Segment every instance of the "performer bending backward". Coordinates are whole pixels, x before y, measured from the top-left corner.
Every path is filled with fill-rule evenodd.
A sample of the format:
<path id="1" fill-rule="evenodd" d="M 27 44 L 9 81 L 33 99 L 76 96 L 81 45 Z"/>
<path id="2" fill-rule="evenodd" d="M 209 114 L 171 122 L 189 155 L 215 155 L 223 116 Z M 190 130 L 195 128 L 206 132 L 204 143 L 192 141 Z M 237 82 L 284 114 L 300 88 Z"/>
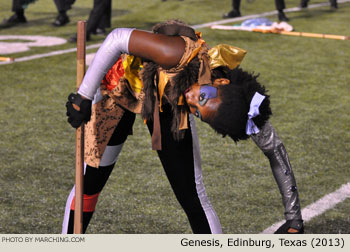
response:
<path id="1" fill-rule="evenodd" d="M 66 105 L 69 124 L 76 128 L 85 122 L 85 158 L 83 231 L 85 231 L 95 209 L 98 197 L 112 170 L 127 136 L 131 132 L 136 113 L 141 113 L 152 135 L 152 148 L 157 151 L 167 176 L 178 201 L 184 210 L 194 233 L 222 233 L 218 218 L 207 197 L 202 180 L 198 140 L 192 113 L 224 136 L 228 135 L 235 141 L 246 139 L 250 136 L 269 159 L 273 173 L 280 190 L 285 210 L 286 222 L 275 233 L 304 233 L 297 187 L 287 153 L 282 142 L 268 121 L 271 114 L 269 98 L 264 89 L 257 81 L 256 77 L 244 71 L 238 67 L 245 53 L 242 49 L 226 45 L 219 45 L 209 50 L 201 35 L 180 21 L 169 21 L 155 26 L 152 33 L 135 29 L 119 28 L 112 31 L 101 46 L 87 72 L 77 94 L 71 94 Z M 73 229 L 74 205 L 74 187 L 67 201 L 62 233 L 71 233 Z"/>

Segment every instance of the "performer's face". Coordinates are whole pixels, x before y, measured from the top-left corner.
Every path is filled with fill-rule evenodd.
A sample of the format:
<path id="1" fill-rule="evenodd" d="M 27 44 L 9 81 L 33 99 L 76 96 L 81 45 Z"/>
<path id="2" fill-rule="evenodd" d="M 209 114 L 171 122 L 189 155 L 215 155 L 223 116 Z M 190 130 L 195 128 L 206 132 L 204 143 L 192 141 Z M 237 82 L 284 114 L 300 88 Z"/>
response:
<path id="1" fill-rule="evenodd" d="M 213 119 L 218 108 L 221 103 L 221 99 L 219 95 L 219 91 L 217 87 L 218 85 L 214 83 L 213 85 L 200 85 L 197 83 L 193 85 L 188 89 L 187 89 L 185 93 L 186 101 L 189 107 L 191 113 L 198 117 L 203 121 L 208 123 Z"/>

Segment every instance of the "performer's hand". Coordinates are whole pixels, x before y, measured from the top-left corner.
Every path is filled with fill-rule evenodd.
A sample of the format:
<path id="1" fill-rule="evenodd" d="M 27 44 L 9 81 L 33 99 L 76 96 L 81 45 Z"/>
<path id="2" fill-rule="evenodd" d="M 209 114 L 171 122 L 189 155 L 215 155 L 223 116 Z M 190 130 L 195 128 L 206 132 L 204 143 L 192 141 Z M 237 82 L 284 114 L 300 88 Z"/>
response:
<path id="1" fill-rule="evenodd" d="M 91 107 L 92 101 L 87 99 L 84 99 L 81 95 L 72 93 L 68 96 L 68 100 L 66 104 L 67 111 L 66 115 L 68 116 L 68 121 L 71 125 L 72 127 L 77 128 L 84 122 L 86 122 L 90 120 L 91 114 Z"/>

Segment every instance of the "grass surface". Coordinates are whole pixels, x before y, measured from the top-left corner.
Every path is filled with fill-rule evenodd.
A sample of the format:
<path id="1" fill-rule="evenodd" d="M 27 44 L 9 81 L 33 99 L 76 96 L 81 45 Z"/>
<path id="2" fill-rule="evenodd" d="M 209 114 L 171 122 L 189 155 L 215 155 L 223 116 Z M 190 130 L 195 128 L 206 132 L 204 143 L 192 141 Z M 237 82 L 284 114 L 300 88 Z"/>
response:
<path id="1" fill-rule="evenodd" d="M 267 87 L 271 96 L 273 115 L 271 122 L 277 129 L 287 148 L 298 184 L 302 207 L 308 205 L 350 181 L 349 157 L 350 147 L 350 71 L 350 41 L 305 38 L 244 32 L 212 30 L 205 28 L 200 30 L 208 44 L 227 43 L 249 50 L 241 66 L 245 69 L 260 74 L 259 80 Z M 75 89 L 75 53 L 71 53 L 31 61 L 0 66 L 0 233 L 60 233 L 65 202 L 74 181 L 74 130 L 66 123 L 65 104 L 67 95 Z M 156 154 L 151 150 L 149 133 L 138 116 L 134 128 L 134 133 L 125 144 L 116 166 L 100 198 L 97 209 L 87 233 L 192 233 L 187 220 L 172 192 Z M 250 140 L 234 144 L 232 140 L 219 137 L 205 124 L 197 121 L 201 147 L 204 181 L 208 195 L 219 217 L 225 233 L 258 233 L 283 218 L 283 209 L 280 197 L 266 158 Z M 148 29 L 155 23 L 172 18 L 179 18 L 192 25 L 219 20 L 224 12 L 231 8 L 231 1 L 188 0 L 163 2 L 159 0 L 141 1 L 130 0 L 126 1 L 113 1 L 112 27 L 133 27 Z M 57 14 L 53 1 L 39 1 L 27 8 L 26 15 L 29 22 L 25 25 L 0 30 L 0 35 L 41 35 L 67 38 L 76 32 L 76 21 L 88 17 L 92 2 L 87 0 L 79 0 L 68 13 L 72 22 L 63 28 L 54 28 L 50 25 Z M 337 11 L 330 11 L 328 6 L 287 14 L 291 19 L 290 24 L 298 31 L 344 35 L 349 35 L 350 3 L 340 4 Z M 313 220 L 305 226 L 306 233 L 350 233 L 349 216 L 349 199 Z M 241 10 L 243 15 L 260 13 L 275 10 L 271 0 L 259 0 L 252 3 L 243 0 Z M 60 46 L 48 47 L 33 47 L 30 51 L 9 55 L 15 58 L 75 47 L 68 43 Z M 1 2 L 0 9 L 0 19 L 10 16 L 11 1 Z M 286 7 L 296 7 L 300 2 L 296 0 L 287 0 Z M 90 44 L 102 42 L 101 37 L 93 36 Z M 320 3 L 326 0 L 316 0 L 311 3 Z"/>

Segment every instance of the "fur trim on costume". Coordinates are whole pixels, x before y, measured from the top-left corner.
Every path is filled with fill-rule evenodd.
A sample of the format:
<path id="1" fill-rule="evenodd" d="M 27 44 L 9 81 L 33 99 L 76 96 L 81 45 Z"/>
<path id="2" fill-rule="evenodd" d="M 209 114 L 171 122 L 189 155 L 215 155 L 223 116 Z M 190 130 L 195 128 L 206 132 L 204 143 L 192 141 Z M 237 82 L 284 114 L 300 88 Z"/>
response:
<path id="1" fill-rule="evenodd" d="M 194 58 L 187 66 L 174 77 L 173 78 L 172 82 L 175 83 L 171 89 L 169 91 L 169 99 L 172 101 L 177 101 L 182 94 L 190 87 L 195 83 L 198 81 L 198 77 L 200 65 L 199 59 L 198 58 Z"/>
<path id="2" fill-rule="evenodd" d="M 180 141 L 184 136 L 184 131 L 179 129 L 181 118 L 181 112 L 185 112 L 188 111 L 187 106 L 179 106 L 178 103 L 180 97 L 185 91 L 188 88 L 197 82 L 199 67 L 200 64 L 198 58 L 195 58 L 181 71 L 177 74 L 165 88 L 163 97 L 162 104 L 170 104 L 172 109 L 173 116 L 171 130 L 175 139 Z M 153 120 L 153 115 L 155 102 L 156 88 L 154 81 L 158 76 L 157 71 L 157 65 L 152 62 L 147 62 L 144 67 L 141 73 L 144 87 L 144 91 L 145 95 L 144 103 L 142 111 L 142 117 L 147 120 Z"/>
<path id="3" fill-rule="evenodd" d="M 158 67 L 155 63 L 151 62 L 145 62 L 142 70 L 140 74 L 141 74 L 144 87 L 144 91 L 145 95 L 144 102 L 141 114 L 142 114 L 142 118 L 148 120 L 153 120 L 153 115 L 155 103 L 155 99 L 157 94 L 157 91 L 154 82 L 155 77 L 156 79 L 157 71 L 157 67 Z"/>
<path id="4" fill-rule="evenodd" d="M 184 137 L 184 131 L 179 129 L 180 122 L 181 116 L 181 112 L 185 112 L 188 111 L 187 106 L 179 106 L 177 105 L 180 98 L 184 93 L 187 89 L 197 82 L 200 63 L 198 59 L 199 58 L 195 58 L 181 71 L 173 78 L 171 84 L 166 87 L 165 92 L 167 98 L 167 102 L 171 104 L 174 117 L 173 118 L 171 130 L 173 131 L 174 138 L 179 140 Z"/>
<path id="5" fill-rule="evenodd" d="M 184 137 L 185 131 L 183 130 L 179 130 L 181 119 L 181 112 L 187 112 L 187 106 L 179 106 L 178 103 L 181 96 L 185 91 L 188 88 L 196 82 L 197 82 L 200 63 L 197 57 L 189 63 L 186 67 L 175 76 L 165 88 L 163 97 L 162 98 L 162 104 L 170 104 L 172 109 L 173 116 L 171 130 L 173 133 L 174 139 L 180 140 Z M 144 67 L 141 73 L 144 88 L 145 98 L 142 113 L 142 117 L 147 120 L 153 120 L 153 115 L 155 103 L 155 98 L 157 94 L 157 88 L 155 84 L 155 79 L 158 78 L 158 66 L 152 62 L 147 62 Z M 158 33 L 173 36 L 185 36 L 189 37 L 193 40 L 198 40 L 194 30 L 184 23 L 178 20 L 170 20 L 163 23 L 156 24 L 152 29 L 154 33 Z"/>

